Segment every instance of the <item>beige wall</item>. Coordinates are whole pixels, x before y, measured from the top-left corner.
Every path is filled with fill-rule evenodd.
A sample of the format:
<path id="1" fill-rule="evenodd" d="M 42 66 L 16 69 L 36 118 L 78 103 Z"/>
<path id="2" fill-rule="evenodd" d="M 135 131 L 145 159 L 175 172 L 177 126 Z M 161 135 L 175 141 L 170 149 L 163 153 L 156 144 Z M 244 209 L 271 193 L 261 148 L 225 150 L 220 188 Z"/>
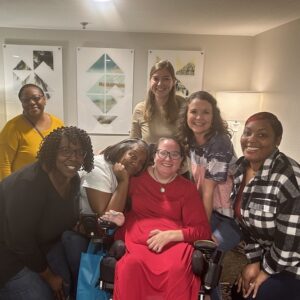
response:
<path id="1" fill-rule="evenodd" d="M 252 89 L 264 92 L 263 105 L 263 110 L 269 111 L 275 113 L 282 122 L 284 129 L 283 139 L 280 148 L 280 150 L 298 161 L 300 161 L 300 89 L 300 19 L 259 35 L 254 38 L 254 62 L 251 86 Z"/>
<path id="2" fill-rule="evenodd" d="M 54 45 L 59 45 L 63 47 L 63 76 L 65 121 L 67 125 L 77 125 L 76 94 L 76 47 L 130 48 L 135 50 L 134 75 L 134 88 L 133 105 L 142 100 L 146 92 L 147 79 L 147 49 L 196 50 L 204 50 L 205 55 L 203 89 L 213 92 L 231 90 L 255 90 L 264 92 L 263 109 L 277 114 L 284 126 L 284 136 L 280 149 L 300 162 L 300 134 L 298 134 L 300 103 L 300 39 L 300 20 L 298 20 L 261 34 L 255 37 L 216 36 L 206 35 L 154 34 L 81 31 L 65 31 L 20 29 L 0 28 L 0 44 L 9 43 L 13 44 Z M 5 123 L 3 58 L 1 46 L 0 52 L 0 129 Z M 124 138 L 127 136 L 108 136 L 98 135 L 92 137 L 95 148 L 100 149 Z"/>
<path id="3" fill-rule="evenodd" d="M 76 47 L 130 48 L 135 50 L 134 75 L 134 90 L 133 103 L 135 104 L 143 99 L 146 93 L 147 77 L 147 49 L 185 50 L 203 50 L 205 51 L 203 88 L 212 92 L 223 90 L 248 90 L 250 87 L 250 83 L 253 61 L 253 38 L 249 37 L 221 36 L 197 35 L 167 34 L 153 34 L 83 31 L 65 31 L 18 29 L 0 28 L 0 43 L 15 44 L 44 45 L 58 45 L 63 47 L 63 69 L 64 103 L 65 121 L 67 125 L 77 125 L 76 94 Z M 126 137 L 124 136 L 93 136 L 92 138 L 95 148 L 99 149 Z M 4 92 L 3 67 L 0 68 L 0 128 L 5 124 L 4 103 Z M 2 47 L 0 48 L 0 66 L 3 66 Z"/>

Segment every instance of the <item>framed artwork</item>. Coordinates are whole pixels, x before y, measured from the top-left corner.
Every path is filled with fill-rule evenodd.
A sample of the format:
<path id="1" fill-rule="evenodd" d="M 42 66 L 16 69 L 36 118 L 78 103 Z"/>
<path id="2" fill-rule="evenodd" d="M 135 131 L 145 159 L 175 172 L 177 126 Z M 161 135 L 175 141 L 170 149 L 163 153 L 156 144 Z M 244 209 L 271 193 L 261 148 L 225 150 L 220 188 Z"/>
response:
<path id="1" fill-rule="evenodd" d="M 88 133 L 95 134 L 109 134 L 128 135 L 130 126 L 132 111 L 133 77 L 134 49 L 118 49 L 96 48 L 81 47 L 77 49 L 77 96 L 78 118 L 78 127 L 85 129 Z"/>
<path id="2" fill-rule="evenodd" d="M 204 51 L 192 51 L 170 50 L 148 50 L 148 75 L 152 67 L 155 63 L 161 60 L 169 60 L 172 64 L 175 70 L 175 74 L 177 79 L 176 88 L 176 93 L 185 97 L 191 94 L 191 93 L 202 89 L 203 76 L 204 60 Z"/>
<path id="3" fill-rule="evenodd" d="M 8 120 L 22 113 L 22 107 L 18 97 L 18 93 L 21 87 L 26 84 L 31 83 L 38 85 L 44 92 L 47 98 L 46 111 L 58 117 L 63 120 L 63 90 L 62 67 L 62 47 L 58 46 L 15 45 L 8 44 L 3 45 L 4 64 L 5 94 L 6 118 Z"/>

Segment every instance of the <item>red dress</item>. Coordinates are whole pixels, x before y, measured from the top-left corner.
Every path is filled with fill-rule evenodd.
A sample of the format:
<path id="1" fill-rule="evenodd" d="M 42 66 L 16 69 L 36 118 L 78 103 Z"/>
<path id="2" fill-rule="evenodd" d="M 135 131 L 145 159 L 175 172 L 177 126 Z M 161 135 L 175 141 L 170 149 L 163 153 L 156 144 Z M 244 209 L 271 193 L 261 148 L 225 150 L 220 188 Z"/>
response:
<path id="1" fill-rule="evenodd" d="M 129 195 L 132 202 L 132 209 L 126 216 L 126 221 L 122 228 L 125 235 L 126 253 L 117 263 L 115 278 L 114 295 L 113 300 L 185 300 L 196 299 L 200 286 L 200 280 L 191 271 L 191 258 L 193 250 L 192 244 L 195 240 L 204 239 L 209 239 L 211 235 L 210 229 L 201 199 L 195 185 L 181 176 L 177 176 L 171 183 L 164 185 L 157 182 L 146 171 L 138 177 L 133 177 L 130 182 Z M 148 249 L 146 242 L 150 231 L 155 229 L 164 230 L 173 230 L 182 229 L 184 237 L 184 242 L 173 243 L 166 245 L 161 253 L 156 253 Z M 161 193 L 160 188 L 164 187 L 165 191 Z"/>

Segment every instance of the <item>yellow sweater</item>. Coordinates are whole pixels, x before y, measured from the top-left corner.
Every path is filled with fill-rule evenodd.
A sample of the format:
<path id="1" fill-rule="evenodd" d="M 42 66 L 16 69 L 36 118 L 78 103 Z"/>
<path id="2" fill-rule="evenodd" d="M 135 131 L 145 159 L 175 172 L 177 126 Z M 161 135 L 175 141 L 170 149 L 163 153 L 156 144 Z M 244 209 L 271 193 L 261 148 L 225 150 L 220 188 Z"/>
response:
<path id="1" fill-rule="evenodd" d="M 40 135 L 24 117 L 23 115 L 19 115 L 8 121 L 0 133 L 0 180 L 8 176 L 13 172 L 30 163 L 34 162 L 42 139 Z M 63 126 L 63 122 L 53 115 L 49 115 L 51 119 L 51 125 L 49 129 L 41 131 L 44 137 L 48 135 L 52 131 L 57 128 Z"/>

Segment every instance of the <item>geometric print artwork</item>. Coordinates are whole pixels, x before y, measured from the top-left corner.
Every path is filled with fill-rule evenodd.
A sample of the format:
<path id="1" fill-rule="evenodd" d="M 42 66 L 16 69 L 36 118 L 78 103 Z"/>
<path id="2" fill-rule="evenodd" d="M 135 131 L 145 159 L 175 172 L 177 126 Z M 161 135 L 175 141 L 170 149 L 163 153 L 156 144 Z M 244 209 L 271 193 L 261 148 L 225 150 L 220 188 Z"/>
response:
<path id="1" fill-rule="evenodd" d="M 93 84 L 87 92 L 88 99 L 89 99 L 99 108 L 101 112 L 99 114 L 93 115 L 100 124 L 109 124 L 115 120 L 119 116 L 115 115 L 110 115 L 109 113 L 114 106 L 117 105 L 118 101 L 122 101 L 124 96 L 125 86 L 125 78 L 124 73 L 114 60 L 107 54 L 105 53 L 95 62 L 88 68 L 87 72 L 99 74 L 98 79 Z"/>
<path id="2" fill-rule="evenodd" d="M 42 88 L 48 100 L 51 98 L 51 93 L 53 93 L 53 89 L 47 84 L 46 79 L 42 78 L 43 74 L 50 72 L 54 72 L 53 57 L 53 51 L 46 51 L 32 50 L 32 63 L 29 65 L 33 65 L 33 68 L 32 68 L 24 62 L 24 60 L 17 61 L 15 66 L 12 71 L 13 72 L 14 84 L 13 89 L 14 87 L 15 92 L 18 92 L 22 86 L 26 84 L 31 83 L 35 84 Z"/>
<path id="3" fill-rule="evenodd" d="M 47 99 L 46 111 L 63 120 L 63 94 L 62 71 L 62 48 L 59 46 L 47 46 L 21 45 L 3 44 L 3 55 L 4 67 L 5 83 L 6 119 L 8 120 L 22 112 L 22 107 L 18 98 L 18 92 L 23 85 L 30 83 L 37 85 L 43 90 Z"/>
<path id="4" fill-rule="evenodd" d="M 134 51 L 130 49 L 98 48 L 86 47 L 77 47 L 77 103 L 78 121 L 77 125 L 91 134 L 124 135 L 128 135 L 130 126 L 132 111 L 133 85 L 133 73 Z"/>

